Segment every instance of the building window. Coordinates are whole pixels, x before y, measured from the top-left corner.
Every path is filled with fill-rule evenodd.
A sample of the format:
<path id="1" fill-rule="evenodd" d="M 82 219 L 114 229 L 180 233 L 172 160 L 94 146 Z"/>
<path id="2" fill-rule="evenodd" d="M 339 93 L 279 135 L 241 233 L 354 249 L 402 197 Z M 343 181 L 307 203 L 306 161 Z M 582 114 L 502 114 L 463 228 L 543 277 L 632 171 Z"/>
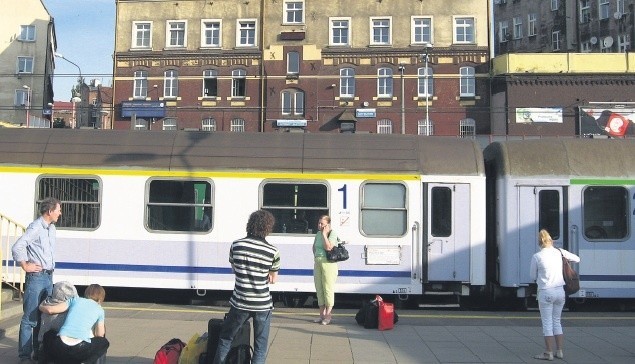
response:
<path id="1" fill-rule="evenodd" d="M 391 18 L 371 18 L 370 20 L 371 34 L 370 45 L 389 45 L 392 43 L 391 36 Z"/>
<path id="2" fill-rule="evenodd" d="M 202 129 L 203 131 L 214 132 L 216 131 L 216 120 L 213 118 L 206 118 L 202 120 Z"/>
<path id="3" fill-rule="evenodd" d="M 148 87 L 147 83 L 148 71 L 134 71 L 133 90 L 133 98 L 147 98 Z"/>
<path id="4" fill-rule="evenodd" d="M 287 55 L 287 74 L 290 75 L 295 75 L 299 74 L 300 66 L 299 52 L 288 52 Z"/>
<path id="5" fill-rule="evenodd" d="M 432 19 L 428 17 L 412 17 L 412 25 L 411 44 L 432 44 Z"/>
<path id="6" fill-rule="evenodd" d="M 221 48 L 221 20 L 201 20 L 201 47 L 210 47 Z"/>
<path id="7" fill-rule="evenodd" d="M 282 112 L 283 115 L 292 115 L 299 116 L 304 115 L 304 92 L 299 90 L 286 90 L 281 92 L 281 96 Z"/>
<path id="8" fill-rule="evenodd" d="M 135 119 L 134 130 L 148 130 L 148 121 L 145 119 L 141 118 L 137 118 Z"/>
<path id="9" fill-rule="evenodd" d="M 151 48 L 152 42 L 152 30 L 151 32 L 152 22 L 133 22 L 133 33 L 132 48 Z"/>
<path id="10" fill-rule="evenodd" d="M 617 11 L 620 15 L 620 16 L 624 14 L 625 12 L 625 0 L 617 0 L 617 4 L 616 5 Z"/>
<path id="11" fill-rule="evenodd" d="M 146 223 L 148 229 L 162 231 L 187 232 L 206 232 L 211 229 L 213 212 L 212 184 L 204 180 L 182 180 L 154 179 L 149 182 L 147 189 Z"/>
<path id="12" fill-rule="evenodd" d="M 262 187 L 262 203 L 261 208 L 271 212 L 275 218 L 275 224 L 273 233 L 292 234 L 313 234 L 314 225 L 321 215 L 328 215 L 329 211 L 329 201 L 328 188 L 325 184 L 313 183 L 301 183 L 290 181 L 279 181 L 265 183 Z"/>
<path id="13" fill-rule="evenodd" d="M 506 20 L 499 22 L 499 42 L 503 43 L 508 41 L 510 39 L 510 35 L 508 27 L 508 22 L 509 21 Z"/>
<path id="14" fill-rule="evenodd" d="M 176 131 L 177 129 L 177 120 L 174 118 L 166 118 L 164 119 L 163 120 L 163 124 L 162 129 L 165 131 Z"/>
<path id="15" fill-rule="evenodd" d="M 433 71 L 431 67 L 427 68 L 423 67 L 418 69 L 418 96 L 428 98 L 434 94 L 433 75 Z"/>
<path id="16" fill-rule="evenodd" d="M 557 51 L 560 50 L 560 31 L 555 31 L 553 32 L 552 33 L 552 49 L 553 51 Z"/>
<path id="17" fill-rule="evenodd" d="M 590 0 L 580 0 L 579 4 L 580 14 L 580 23 L 587 23 L 591 21 L 591 17 Z"/>
<path id="18" fill-rule="evenodd" d="M 559 0 L 551 0 L 551 10 L 554 11 L 558 10 L 559 6 Z"/>
<path id="19" fill-rule="evenodd" d="M 588 41 L 582 41 L 580 47 L 580 51 L 583 53 L 591 53 L 591 43 Z"/>
<path id="20" fill-rule="evenodd" d="M 460 137 L 473 137 L 476 135 L 475 132 L 475 120 L 470 118 L 466 118 L 468 119 L 464 119 L 460 120 L 460 129 L 459 133 Z"/>
<path id="21" fill-rule="evenodd" d="M 14 105 L 20 107 L 24 107 L 29 106 L 30 108 L 28 97 L 29 99 L 29 94 L 28 90 L 21 89 L 17 89 L 16 91 L 15 89 L 15 100 Z"/>
<path id="22" fill-rule="evenodd" d="M 231 120 L 230 131 L 233 132 L 245 132 L 245 120 L 240 118 L 235 118 Z"/>
<path id="23" fill-rule="evenodd" d="M 238 24 L 237 41 L 237 46 L 242 47 L 251 47 L 256 46 L 256 20 L 238 20 Z"/>
<path id="24" fill-rule="evenodd" d="M 536 36 L 537 34 L 537 15 L 534 13 L 530 13 L 532 14 L 528 14 L 528 35 L 529 37 Z"/>
<path id="25" fill-rule="evenodd" d="M 618 35 L 617 40 L 618 38 L 618 51 L 621 53 L 625 53 L 631 50 L 630 43 L 630 35 L 626 34 L 620 34 L 622 35 Z"/>
<path id="26" fill-rule="evenodd" d="M 610 7 L 609 0 L 599 0 L 598 7 L 599 7 L 598 12 L 599 10 L 599 19 L 608 19 L 610 15 Z"/>
<path id="27" fill-rule="evenodd" d="M 377 74 L 377 93 L 378 97 L 392 97 L 393 93 L 393 74 L 392 69 L 388 68 L 379 68 Z"/>
<path id="28" fill-rule="evenodd" d="M 168 42 L 167 47 L 185 47 L 187 34 L 186 31 L 186 21 L 167 21 L 167 38 Z"/>
<path id="29" fill-rule="evenodd" d="M 330 46 L 346 46 L 350 44 L 350 31 L 349 26 L 350 22 L 350 18 L 330 18 L 330 25 L 329 29 L 330 35 Z"/>
<path id="30" fill-rule="evenodd" d="M 246 71 L 242 69 L 232 70 L 232 90 L 231 97 L 246 97 Z"/>
<path id="31" fill-rule="evenodd" d="M 392 134 L 392 121 L 388 119 L 382 119 L 377 121 L 377 133 L 380 134 Z"/>
<path id="32" fill-rule="evenodd" d="M 465 67 L 460 67 L 460 97 L 475 97 L 475 71 L 474 67 L 469 66 Z"/>
<path id="33" fill-rule="evenodd" d="M 293 1 L 285 0 L 284 5 L 284 9 L 285 13 L 284 20 L 285 18 L 284 24 L 300 24 L 304 23 L 304 1 Z"/>
<path id="34" fill-rule="evenodd" d="M 407 193 L 406 187 L 402 184 L 398 183 L 365 183 L 362 187 L 362 197 L 360 210 L 361 228 L 364 235 L 385 236 L 402 236 L 407 233 L 408 225 L 408 213 L 406 201 Z"/>
<path id="35" fill-rule="evenodd" d="M 471 44 L 475 43 L 475 23 L 474 18 L 470 17 L 456 17 L 454 20 L 455 28 L 454 43 L 465 44 Z"/>
<path id="36" fill-rule="evenodd" d="M 33 25 L 21 25 L 21 30 L 19 38 L 20 41 L 28 42 L 32 42 L 36 40 L 36 27 Z"/>
<path id="37" fill-rule="evenodd" d="M 203 73 L 203 97 L 218 97 L 218 72 L 215 70 L 205 70 Z"/>
<path id="38" fill-rule="evenodd" d="M 169 70 L 164 72 L 164 97 L 169 98 L 174 98 L 178 96 L 178 72 L 175 70 Z"/>
<path id="39" fill-rule="evenodd" d="M 355 93 L 355 70 L 352 68 L 344 68 L 340 70 L 340 88 L 339 97 L 350 98 L 354 97 Z"/>
<path id="40" fill-rule="evenodd" d="M 33 57 L 18 57 L 17 62 L 17 69 L 18 73 L 33 73 Z"/>
<path id="41" fill-rule="evenodd" d="M 38 204 L 47 197 L 53 197 L 60 200 L 63 213 L 55 225 L 59 229 L 70 229 L 93 230 L 98 228 L 100 224 L 101 210 L 102 205 L 101 198 L 101 182 L 98 178 L 84 177 L 44 177 L 38 180 L 37 200 Z"/>
<path id="42" fill-rule="evenodd" d="M 523 37 L 522 28 L 522 18 L 519 16 L 513 18 L 513 35 L 514 39 L 519 39 Z"/>
<path id="43" fill-rule="evenodd" d="M 418 133 L 419 135 L 430 136 L 434 135 L 434 131 L 433 122 L 430 120 L 420 119 L 422 120 L 418 120 Z"/>

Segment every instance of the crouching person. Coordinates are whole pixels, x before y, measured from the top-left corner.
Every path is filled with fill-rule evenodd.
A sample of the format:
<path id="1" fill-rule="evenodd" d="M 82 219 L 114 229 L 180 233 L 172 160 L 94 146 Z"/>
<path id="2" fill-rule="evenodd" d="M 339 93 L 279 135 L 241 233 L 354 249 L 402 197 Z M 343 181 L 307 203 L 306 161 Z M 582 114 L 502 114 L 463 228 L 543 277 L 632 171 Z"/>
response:
<path id="1" fill-rule="evenodd" d="M 51 315 L 68 311 L 65 321 L 58 333 L 51 331 L 44 334 L 44 346 L 48 360 L 58 363 L 96 363 L 98 359 L 106 353 L 110 343 L 105 337 L 105 315 L 101 304 L 105 298 L 105 289 L 99 285 L 93 284 L 87 287 L 84 294 L 85 298 L 75 297 L 55 305 L 40 304 L 40 309 L 43 313 Z"/>
<path id="2" fill-rule="evenodd" d="M 67 312 L 61 312 L 63 313 L 48 315 L 50 314 L 43 313 L 41 317 L 41 321 L 38 339 L 38 342 L 42 344 L 39 349 L 39 363 L 43 364 L 48 363 L 47 352 L 44 345 L 44 334 L 49 331 L 53 331 L 56 336 L 63 325 L 66 317 Z M 62 281 L 54 284 L 51 296 L 47 297 L 41 304 L 44 306 L 54 306 L 67 301 L 72 298 L 78 297 L 77 291 L 74 285 L 66 281 Z"/>

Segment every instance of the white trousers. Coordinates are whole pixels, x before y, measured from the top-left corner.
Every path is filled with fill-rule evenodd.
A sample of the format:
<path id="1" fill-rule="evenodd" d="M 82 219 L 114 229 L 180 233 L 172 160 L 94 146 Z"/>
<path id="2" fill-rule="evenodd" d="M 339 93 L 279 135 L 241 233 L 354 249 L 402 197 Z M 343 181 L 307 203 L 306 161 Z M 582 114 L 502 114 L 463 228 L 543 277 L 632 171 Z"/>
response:
<path id="1" fill-rule="evenodd" d="M 561 316 L 566 297 L 563 287 L 557 287 L 544 289 L 540 289 L 538 293 L 538 300 L 544 336 L 551 336 L 564 334 L 563 333 L 561 322 Z"/>

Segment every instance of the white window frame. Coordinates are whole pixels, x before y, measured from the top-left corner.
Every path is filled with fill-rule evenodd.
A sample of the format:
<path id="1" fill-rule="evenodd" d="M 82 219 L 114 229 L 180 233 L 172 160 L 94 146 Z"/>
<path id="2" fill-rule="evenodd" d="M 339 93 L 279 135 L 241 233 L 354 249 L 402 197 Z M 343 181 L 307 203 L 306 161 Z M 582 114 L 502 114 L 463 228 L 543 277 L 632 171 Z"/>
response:
<path id="1" fill-rule="evenodd" d="M 630 35 L 628 34 L 618 34 L 617 38 L 618 42 L 618 52 L 623 53 L 629 52 L 631 49 Z"/>
<path id="2" fill-rule="evenodd" d="M 216 121 L 214 118 L 210 117 L 208 118 L 206 118 L 202 119 L 202 125 L 201 129 L 202 131 L 215 132 L 216 130 Z"/>
<path id="3" fill-rule="evenodd" d="M 36 39 L 36 27 L 37 26 L 28 24 L 29 25 L 21 25 L 20 28 L 20 35 L 18 39 L 19 41 L 26 42 L 34 42 Z"/>
<path id="4" fill-rule="evenodd" d="M 580 47 L 580 52 L 583 53 L 590 53 L 591 51 L 592 46 L 590 42 L 588 41 L 582 41 Z"/>
<path id="5" fill-rule="evenodd" d="M 422 67 L 418 68 L 418 98 L 431 98 L 434 94 L 434 82 L 433 78 L 434 74 L 433 68 L 429 66 L 427 67 Z"/>
<path id="6" fill-rule="evenodd" d="M 233 118 L 232 120 L 231 118 L 230 131 L 233 132 L 245 132 L 245 120 L 241 118 Z"/>
<path id="7" fill-rule="evenodd" d="M 257 33 L 258 35 L 258 26 L 257 19 L 238 19 L 236 22 L 236 47 L 256 47 L 258 44 Z"/>
<path id="8" fill-rule="evenodd" d="M 218 97 L 218 71 L 214 69 L 203 70 L 203 78 L 202 97 L 207 98 L 214 98 Z M 213 93 L 206 88 L 206 84 L 208 80 L 216 84 L 216 91 L 214 95 L 210 94 Z"/>
<path id="9" fill-rule="evenodd" d="M 370 45 L 379 46 L 388 46 L 392 44 L 392 17 L 370 17 L 369 23 L 370 29 Z"/>
<path id="10" fill-rule="evenodd" d="M 166 48 L 185 48 L 187 45 L 187 20 L 166 20 Z M 172 37 L 173 33 L 175 36 L 174 40 Z"/>
<path id="11" fill-rule="evenodd" d="M 178 71 L 173 69 L 164 71 L 164 98 L 174 98 L 178 97 Z"/>
<path id="12" fill-rule="evenodd" d="M 522 26 L 522 17 L 518 16 L 517 17 L 513 17 L 512 21 L 513 25 L 513 30 L 512 28 L 513 34 L 513 38 L 516 39 L 520 39 L 523 37 Z"/>
<path id="13" fill-rule="evenodd" d="M 411 16 L 411 44 L 421 45 L 428 44 L 433 44 L 433 18 L 424 16 Z"/>
<path id="14" fill-rule="evenodd" d="M 611 16 L 610 9 L 610 4 L 609 0 L 598 0 L 598 16 L 600 20 L 607 19 Z"/>
<path id="15" fill-rule="evenodd" d="M 246 70 L 242 69 L 236 69 L 232 71 L 232 81 L 231 98 L 243 98 L 247 96 L 246 89 Z M 242 88 L 242 93 L 241 91 Z"/>
<path id="16" fill-rule="evenodd" d="M 302 90 L 294 89 L 286 89 L 281 92 L 281 114 L 286 115 L 303 116 L 305 112 L 304 109 L 305 95 Z"/>
<path id="17" fill-rule="evenodd" d="M 453 38 L 455 44 L 476 44 L 476 21 L 474 17 L 468 16 L 453 16 L 453 25 L 454 23 L 453 32 Z"/>
<path id="18" fill-rule="evenodd" d="M 29 91 L 24 89 L 16 89 L 15 91 L 14 106 L 21 107 L 31 106 L 29 104 L 28 96 L 29 98 Z"/>
<path id="19" fill-rule="evenodd" d="M 391 120 L 389 119 L 381 119 L 377 121 L 377 134 L 392 134 L 393 132 L 393 124 Z"/>
<path id="20" fill-rule="evenodd" d="M 142 98 L 145 99 L 148 94 L 148 71 L 142 70 L 137 70 L 139 71 L 134 71 L 133 76 L 133 98 L 138 99 Z"/>
<path id="21" fill-rule="evenodd" d="M 616 5 L 616 11 L 622 15 L 625 13 L 625 0 L 617 0 Z"/>
<path id="22" fill-rule="evenodd" d="M 460 67 L 460 97 L 475 97 L 476 91 L 475 68 L 471 66 Z"/>
<path id="23" fill-rule="evenodd" d="M 17 67 L 16 69 L 18 74 L 32 74 L 34 71 L 33 66 L 34 68 L 34 57 L 28 56 L 18 56 L 17 59 Z"/>
<path id="24" fill-rule="evenodd" d="M 510 36 L 508 24 L 508 20 L 504 20 L 499 22 L 499 43 L 504 43 L 508 41 Z"/>
<path id="25" fill-rule="evenodd" d="M 351 17 L 329 17 L 329 46 L 351 46 L 352 42 Z M 340 41 L 336 42 L 335 39 L 336 29 L 337 29 L 346 33 L 345 37 L 346 37 L 345 41 Z M 340 34 L 338 34 L 338 40 L 340 40 L 344 37 Z M 343 24 L 347 24 L 344 26 Z"/>
<path id="26" fill-rule="evenodd" d="M 551 10 L 553 11 L 557 11 L 559 8 L 559 0 L 551 0 Z"/>
<path id="27" fill-rule="evenodd" d="M 162 122 L 162 130 L 165 131 L 174 131 L 178 130 L 176 118 L 172 117 L 168 117 L 170 118 L 164 118 Z"/>
<path id="28" fill-rule="evenodd" d="M 351 67 L 346 67 L 339 70 L 340 78 L 339 94 L 340 98 L 353 98 L 355 95 L 355 69 Z"/>
<path id="29" fill-rule="evenodd" d="M 283 24 L 305 24 L 305 0 L 283 0 Z M 299 17 L 297 16 L 299 12 Z"/>
<path id="30" fill-rule="evenodd" d="M 201 19 L 201 48 L 221 48 L 222 42 L 222 19 Z M 211 37 L 207 35 L 211 33 Z"/>
<path id="31" fill-rule="evenodd" d="M 531 13 L 529 14 L 528 15 L 528 20 L 527 25 L 528 37 L 532 37 L 537 35 L 537 14 L 535 13 Z"/>
<path id="32" fill-rule="evenodd" d="M 459 132 L 459 136 L 463 138 L 468 138 L 475 137 L 476 133 L 475 132 L 475 120 L 471 118 L 461 119 L 459 125 L 460 129 Z"/>
<path id="33" fill-rule="evenodd" d="M 579 0 L 579 6 L 580 12 L 579 19 L 580 23 L 585 23 L 590 22 L 591 18 L 591 9 L 590 0 Z"/>
<path id="34" fill-rule="evenodd" d="M 551 42 L 552 50 L 555 51 L 559 51 L 560 49 L 560 31 L 553 31 L 552 33 Z"/>
<path id="35" fill-rule="evenodd" d="M 291 52 L 287 52 L 287 72 L 286 70 L 287 75 L 298 75 L 300 71 L 300 56 L 299 52 L 295 51 L 289 51 Z"/>
<path id="36" fill-rule="evenodd" d="M 147 130 L 148 128 L 148 122 L 146 119 L 142 118 L 136 118 L 135 121 L 135 123 L 133 127 L 134 130 Z"/>
<path id="37" fill-rule="evenodd" d="M 394 90 L 393 89 L 393 72 L 391 68 L 387 67 L 380 67 L 377 71 L 377 98 L 392 98 Z"/>
<path id="38" fill-rule="evenodd" d="M 132 24 L 132 33 L 131 48 L 136 49 L 152 49 L 152 32 L 153 22 L 149 21 L 134 21 Z M 144 26 L 148 26 L 148 29 L 140 28 Z M 147 39 L 147 45 L 144 45 L 144 43 Z"/>
<path id="39" fill-rule="evenodd" d="M 434 135 L 434 124 L 432 120 L 421 119 L 419 120 L 418 121 L 418 135 L 430 136 Z"/>

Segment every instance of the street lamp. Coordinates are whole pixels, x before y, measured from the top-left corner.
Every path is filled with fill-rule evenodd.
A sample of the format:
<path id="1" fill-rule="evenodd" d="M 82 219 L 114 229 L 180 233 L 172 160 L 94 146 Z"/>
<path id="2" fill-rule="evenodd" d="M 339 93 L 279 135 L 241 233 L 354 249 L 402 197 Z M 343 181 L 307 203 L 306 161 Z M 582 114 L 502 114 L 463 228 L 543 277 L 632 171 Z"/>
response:
<path id="1" fill-rule="evenodd" d="M 433 45 L 427 42 L 424 49 L 425 53 L 423 54 L 425 65 L 425 81 L 424 79 L 425 84 L 424 88 L 426 97 L 426 105 L 425 103 L 426 109 L 425 108 L 426 115 L 426 128 L 430 128 L 429 119 L 429 103 L 430 99 L 429 86 L 429 68 L 428 70 L 429 62 L 429 54 L 433 47 Z"/>
<path id="2" fill-rule="evenodd" d="M 78 82 L 79 90 L 74 89 L 71 101 L 74 103 L 73 111 L 75 108 L 75 103 L 81 103 L 82 101 L 81 99 L 84 82 L 83 80 L 81 68 L 75 63 L 71 61 L 65 57 L 60 53 L 55 52 L 55 57 L 61 58 L 68 62 L 77 67 L 79 73 Z M 80 104 L 79 115 L 79 123 L 76 123 L 77 127 L 82 125 L 82 115 L 83 109 Z"/>
<path id="3" fill-rule="evenodd" d="M 400 64 L 399 68 L 398 68 L 401 74 L 401 128 L 402 134 L 405 134 L 405 113 L 404 84 L 404 76 L 405 66 L 402 64 Z"/>
<path id="4" fill-rule="evenodd" d="M 30 117 L 31 97 L 31 88 L 27 85 L 23 85 L 23 88 L 27 90 L 26 93 L 25 107 L 26 113 L 26 127 L 29 128 L 30 121 Z"/>

